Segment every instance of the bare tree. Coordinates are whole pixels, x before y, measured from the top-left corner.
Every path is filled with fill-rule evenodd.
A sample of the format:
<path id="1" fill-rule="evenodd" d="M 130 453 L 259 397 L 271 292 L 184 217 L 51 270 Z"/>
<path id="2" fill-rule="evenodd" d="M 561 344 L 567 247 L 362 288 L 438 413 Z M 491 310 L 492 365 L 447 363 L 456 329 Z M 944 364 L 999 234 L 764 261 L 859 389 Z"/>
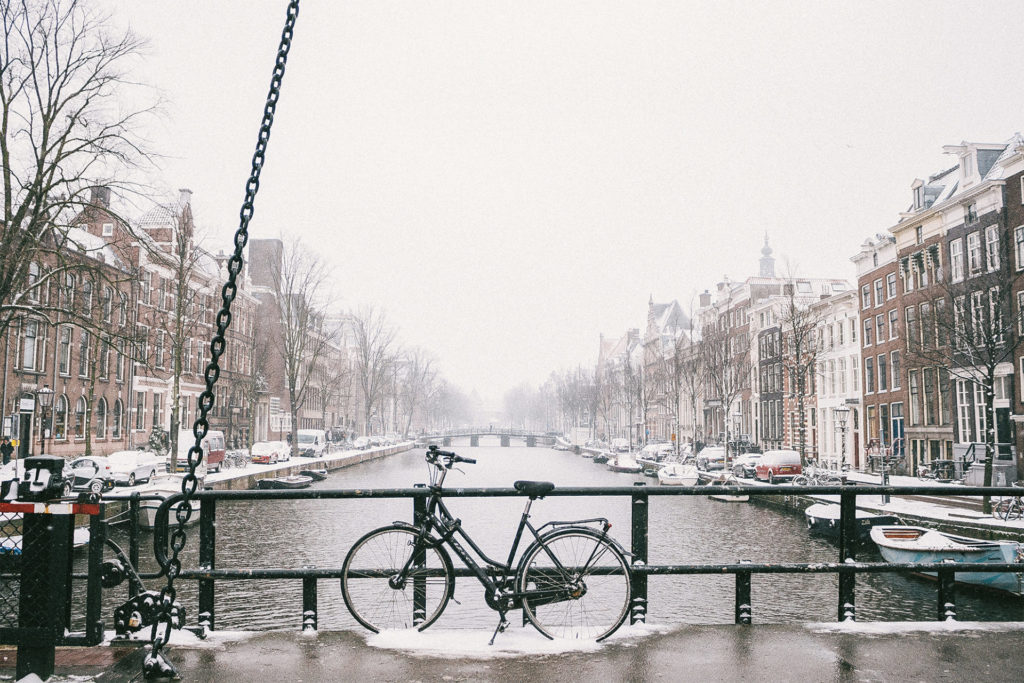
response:
<path id="1" fill-rule="evenodd" d="M 807 413 L 806 400 L 808 393 L 813 394 L 813 377 L 816 369 L 819 349 L 817 331 L 821 322 L 821 314 L 808 306 L 806 301 L 798 297 L 795 278 L 791 276 L 788 283 L 784 286 L 784 297 L 779 322 L 782 338 L 782 363 L 790 384 L 790 393 L 797 401 L 797 449 L 800 453 L 802 462 L 807 462 Z"/>
<path id="2" fill-rule="evenodd" d="M 433 386 L 438 373 L 434 367 L 434 360 L 425 350 L 418 348 L 414 348 L 404 353 L 401 361 L 402 369 L 401 377 L 398 389 L 398 401 L 401 412 L 405 418 L 402 435 L 408 436 L 411 425 L 417 410 L 421 408 Z"/>
<path id="3" fill-rule="evenodd" d="M 0 4 L 0 172 L 3 184 L 3 214 L 0 224 L 0 337 L 22 316 L 34 315 L 50 323 L 61 311 L 59 298 L 37 297 L 32 293 L 63 286 L 67 272 L 88 269 L 91 265 L 80 257 L 98 248 L 75 239 L 75 219 L 89 206 L 91 187 L 102 186 L 107 192 L 134 189 L 126 180 L 131 171 L 149 161 L 135 128 L 154 108 L 126 106 L 128 92 L 138 88 L 123 76 L 121 69 L 143 46 L 130 32 L 112 36 L 107 18 L 79 0 L 20 1 Z"/>
<path id="4" fill-rule="evenodd" d="M 396 341 L 397 331 L 387 322 L 383 313 L 371 307 L 364 307 L 353 318 L 355 378 L 363 396 L 364 422 L 364 434 L 371 433 L 371 419 L 375 411 L 382 408 L 388 391 L 392 367 L 396 359 Z"/>
<path id="5" fill-rule="evenodd" d="M 721 321 L 705 328 L 699 346 L 700 364 L 706 373 L 706 380 L 709 396 L 714 400 L 719 401 L 724 416 L 723 425 L 726 450 L 726 471 L 729 469 L 728 455 L 729 433 L 729 411 L 732 405 L 748 386 L 750 373 L 749 340 L 733 334 L 729 325 Z M 732 310 L 726 309 L 722 321 L 728 321 Z"/>
<path id="6" fill-rule="evenodd" d="M 299 428 L 298 414 L 316 386 L 318 373 L 323 372 L 326 356 L 334 338 L 334 331 L 326 322 L 326 307 L 324 302 L 329 300 L 330 271 L 317 255 L 304 248 L 298 238 L 286 243 L 280 260 L 272 263 L 271 274 L 275 300 L 279 315 L 279 326 L 274 339 L 277 351 L 283 361 L 284 377 L 289 397 L 291 419 L 294 431 Z M 292 438 L 292 455 L 298 457 L 298 438 Z"/>

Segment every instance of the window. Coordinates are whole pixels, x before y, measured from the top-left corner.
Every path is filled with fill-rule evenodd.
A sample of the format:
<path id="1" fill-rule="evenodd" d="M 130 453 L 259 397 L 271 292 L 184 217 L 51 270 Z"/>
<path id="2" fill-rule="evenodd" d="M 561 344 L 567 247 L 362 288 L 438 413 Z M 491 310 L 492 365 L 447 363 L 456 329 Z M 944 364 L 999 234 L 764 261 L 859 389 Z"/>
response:
<path id="1" fill-rule="evenodd" d="M 105 397 L 100 399 L 97 405 L 96 416 L 96 430 L 95 434 L 98 439 L 103 439 L 106 437 L 107 425 L 107 405 Z"/>
<path id="2" fill-rule="evenodd" d="M 875 323 L 877 338 L 877 343 L 882 344 L 886 337 L 885 326 L 886 328 L 886 317 L 884 314 L 875 315 Z"/>
<path id="3" fill-rule="evenodd" d="M 873 320 L 870 316 L 864 319 L 864 346 L 867 347 L 872 345 L 872 340 L 873 336 L 872 332 L 873 328 Z"/>
<path id="4" fill-rule="evenodd" d="M 54 440 L 64 440 L 67 438 L 66 427 L 67 423 L 68 401 L 65 395 L 60 395 L 54 400 L 53 426 L 52 433 Z"/>
<path id="5" fill-rule="evenodd" d="M 78 373 L 80 377 L 87 377 L 89 368 L 90 333 L 86 330 L 82 330 L 80 335 L 79 356 L 79 364 Z"/>
<path id="6" fill-rule="evenodd" d="M 892 351 L 890 355 L 891 363 L 890 362 L 891 372 L 891 386 L 893 390 L 897 390 L 901 388 L 901 379 L 900 374 L 901 370 L 900 365 L 900 351 Z"/>
<path id="7" fill-rule="evenodd" d="M 153 397 L 152 414 L 152 427 L 155 429 L 161 426 L 161 394 L 154 393 Z"/>
<path id="8" fill-rule="evenodd" d="M 896 286 L 896 275 L 894 271 L 893 273 L 889 273 L 886 278 L 887 299 L 894 299 L 897 293 Z"/>
<path id="9" fill-rule="evenodd" d="M 39 334 L 39 323 L 34 320 L 27 320 L 22 323 L 23 335 L 23 344 L 21 362 L 21 369 L 35 371 L 37 363 L 41 358 L 38 347 L 42 340 Z"/>
<path id="10" fill-rule="evenodd" d="M 148 362 L 149 354 L 148 340 L 149 328 L 145 326 L 139 326 L 137 336 L 135 356 L 136 363 L 146 364 Z"/>
<path id="11" fill-rule="evenodd" d="M 974 232 L 967 235 L 967 247 L 969 272 L 972 276 L 982 271 L 982 257 L 979 233 Z"/>
<path id="12" fill-rule="evenodd" d="M 910 370 L 908 374 L 909 384 L 910 406 L 910 425 L 915 426 L 920 424 L 920 406 L 919 383 L 919 372 L 916 370 Z"/>
<path id="13" fill-rule="evenodd" d="M 983 441 L 987 430 L 987 424 L 985 412 L 985 407 L 984 388 L 979 384 L 974 384 L 974 422 L 976 430 L 977 441 Z"/>
<path id="14" fill-rule="evenodd" d="M 839 321 L 836 326 L 837 339 L 837 343 L 840 347 L 844 345 L 844 321 Z M 248 353 L 246 353 L 246 357 L 248 361 Z"/>
<path id="15" fill-rule="evenodd" d="M 997 344 L 1002 344 L 1004 340 L 1002 321 L 1002 310 L 1000 302 L 1000 291 L 998 286 L 989 289 L 989 333 L 993 342 Z"/>
<path id="16" fill-rule="evenodd" d="M 113 236 L 113 223 L 103 223 L 102 228 L 101 235 L 105 237 Z"/>
<path id="17" fill-rule="evenodd" d="M 954 346 L 958 348 L 962 347 L 967 341 L 966 312 L 966 295 L 960 295 L 954 298 L 954 306 L 953 310 L 954 316 Z"/>
<path id="18" fill-rule="evenodd" d="M 950 255 L 951 278 L 953 282 L 958 282 L 964 280 L 963 242 L 960 238 L 951 242 L 949 247 Z M 1019 251 L 1018 263 L 1024 264 L 1020 257 L 1024 255 L 1024 251 Z M 1024 248 L 1024 243 L 1018 244 L 1018 249 Z M 1021 238 L 1024 239 L 1024 230 L 1022 230 Z"/>
<path id="19" fill-rule="evenodd" d="M 881 306 L 885 300 L 885 295 L 884 291 L 883 280 L 881 278 L 874 280 L 875 303 L 875 307 Z"/>
<path id="20" fill-rule="evenodd" d="M 64 307 L 69 310 L 73 309 L 75 300 L 76 280 L 75 276 L 69 272 L 65 278 L 65 285 L 63 289 Z"/>
<path id="21" fill-rule="evenodd" d="M 898 313 L 897 309 L 893 309 L 888 312 L 889 330 L 889 338 L 890 340 L 898 338 Z"/>
<path id="22" fill-rule="evenodd" d="M 144 302 L 148 305 L 152 304 L 151 298 L 152 288 L 152 280 L 153 274 L 149 271 L 143 271 L 140 283 L 140 302 Z"/>
<path id="23" fill-rule="evenodd" d="M 856 393 L 860 391 L 860 379 L 859 360 L 857 356 L 851 356 L 850 360 L 851 362 L 850 366 L 852 373 L 851 390 Z"/>
<path id="24" fill-rule="evenodd" d="M 85 435 L 86 407 L 86 402 L 84 397 L 79 397 L 76 403 L 75 412 L 74 435 L 76 439 L 83 439 Z"/>
<path id="25" fill-rule="evenodd" d="M 836 373 L 838 381 L 838 390 L 840 394 L 845 394 L 847 390 L 846 363 L 845 358 L 838 358 L 836 361 Z"/>
<path id="26" fill-rule="evenodd" d="M 912 345 L 918 340 L 917 315 L 916 307 L 910 306 L 905 309 L 905 326 L 907 345 L 908 349 L 912 348 Z"/>
<path id="27" fill-rule="evenodd" d="M 886 354 L 881 354 L 877 356 L 878 370 L 878 392 L 888 391 L 888 371 Z"/>
<path id="28" fill-rule="evenodd" d="M 91 317 L 92 313 L 93 297 L 93 287 L 91 282 L 87 280 L 84 280 L 81 289 L 81 303 L 83 315 Z"/>
<path id="29" fill-rule="evenodd" d="M 921 244 L 923 241 L 923 230 L 922 226 L 917 226 L 915 229 L 915 240 L 916 244 Z"/>
<path id="30" fill-rule="evenodd" d="M 112 438 L 117 439 L 121 438 L 121 429 L 123 414 L 123 405 L 121 400 L 117 399 L 114 404 L 112 416 Z"/>
<path id="31" fill-rule="evenodd" d="M 964 207 L 964 219 L 966 224 L 972 224 L 976 222 L 978 218 L 977 212 L 977 208 L 976 203 L 972 202 Z"/>
<path id="32" fill-rule="evenodd" d="M 1017 310 L 1018 330 L 1019 334 L 1024 335 L 1024 291 L 1017 292 Z"/>
<path id="33" fill-rule="evenodd" d="M 127 305 L 128 302 L 127 297 L 123 292 L 119 292 L 119 324 L 122 328 L 127 324 L 128 320 Z"/>
<path id="34" fill-rule="evenodd" d="M 123 339 L 118 339 L 117 349 L 115 371 L 115 379 L 119 382 L 124 382 L 124 362 L 126 341 Z"/>
<path id="35" fill-rule="evenodd" d="M 870 308 L 871 304 L 871 296 L 870 285 L 866 284 L 862 287 L 862 310 Z"/>
<path id="36" fill-rule="evenodd" d="M 155 364 L 157 368 L 164 368 L 165 337 L 165 332 L 162 330 L 157 330 L 156 334 L 155 351 Z"/>
<path id="37" fill-rule="evenodd" d="M 145 392 L 136 392 L 135 417 L 135 430 L 144 430 L 145 406 Z"/>
<path id="38" fill-rule="evenodd" d="M 933 346 L 933 334 L 935 327 L 935 320 L 932 314 L 932 308 L 930 303 L 925 302 L 920 305 L 920 317 L 921 337 L 920 342 L 922 348 L 929 348 Z M 919 340 L 914 339 L 915 342 Z"/>
<path id="39" fill-rule="evenodd" d="M 162 277 L 159 278 L 160 288 L 158 294 L 158 298 L 157 305 L 162 309 L 166 310 L 167 294 L 167 279 Z"/>
<path id="40" fill-rule="evenodd" d="M 984 339 L 984 321 L 985 313 L 983 299 L 985 294 L 980 291 L 971 292 L 971 314 L 972 320 L 971 331 L 973 343 L 981 343 Z"/>
<path id="41" fill-rule="evenodd" d="M 870 357 L 865 359 L 865 393 L 874 393 L 875 380 L 874 369 L 874 359 Z"/>
<path id="42" fill-rule="evenodd" d="M 40 271 L 39 265 L 35 262 L 31 262 L 29 266 L 26 298 L 29 303 L 38 303 L 40 299 L 37 284 L 39 279 Z"/>
<path id="43" fill-rule="evenodd" d="M 1018 271 L 1024 269 L 1024 226 L 1019 226 L 1014 231 L 1014 248 L 1016 264 L 1016 268 Z"/>
<path id="44" fill-rule="evenodd" d="M 937 425 L 935 405 L 935 370 L 931 368 L 924 368 L 922 372 L 924 395 L 924 425 Z"/>
<path id="45" fill-rule="evenodd" d="M 850 342 L 855 344 L 857 341 L 857 320 L 854 318 L 850 320 Z"/>
<path id="46" fill-rule="evenodd" d="M 109 379 L 109 364 L 111 345 L 109 339 L 104 339 L 100 341 L 99 355 L 99 374 L 100 378 L 105 380 Z"/>
<path id="47" fill-rule="evenodd" d="M 999 269 L 1000 264 L 999 249 L 999 235 L 997 226 L 993 225 L 986 228 L 985 232 L 986 244 L 986 252 L 987 268 L 989 272 Z"/>
<path id="48" fill-rule="evenodd" d="M 924 188 L 923 184 L 913 188 L 913 197 L 914 209 L 920 210 L 924 205 Z"/>
<path id="49" fill-rule="evenodd" d="M 102 318 L 105 323 L 110 323 L 112 318 L 113 298 L 113 290 L 109 287 L 105 287 L 102 300 Z"/>

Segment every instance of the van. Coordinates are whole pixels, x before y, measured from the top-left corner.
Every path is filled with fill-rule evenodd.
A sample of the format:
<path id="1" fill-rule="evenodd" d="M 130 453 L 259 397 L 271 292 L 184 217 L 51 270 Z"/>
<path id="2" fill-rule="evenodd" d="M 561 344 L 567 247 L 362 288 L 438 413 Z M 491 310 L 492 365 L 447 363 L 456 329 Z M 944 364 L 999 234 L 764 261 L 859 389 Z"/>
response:
<path id="1" fill-rule="evenodd" d="M 313 429 L 298 429 L 297 434 L 298 455 L 308 457 L 322 457 L 326 453 L 327 443 L 327 439 L 325 430 Z"/>
<path id="2" fill-rule="evenodd" d="M 209 430 L 201 443 L 203 450 L 203 462 L 209 471 L 220 472 L 226 453 L 226 443 L 223 431 Z M 177 471 L 184 471 L 188 469 L 188 454 L 195 441 L 195 436 L 191 430 L 181 430 L 178 437 L 177 458 Z"/>
<path id="3" fill-rule="evenodd" d="M 801 458 L 799 452 L 792 450 L 769 450 L 764 453 L 755 466 L 755 479 L 771 483 L 790 480 L 802 473 Z"/>

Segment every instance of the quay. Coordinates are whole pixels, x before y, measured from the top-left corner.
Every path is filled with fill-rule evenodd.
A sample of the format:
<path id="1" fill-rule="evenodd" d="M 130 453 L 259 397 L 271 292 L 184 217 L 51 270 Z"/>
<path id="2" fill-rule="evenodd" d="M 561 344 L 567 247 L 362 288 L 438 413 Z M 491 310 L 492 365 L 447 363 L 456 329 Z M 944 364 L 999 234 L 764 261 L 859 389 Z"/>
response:
<path id="1" fill-rule="evenodd" d="M 512 630 L 501 636 L 489 653 L 486 648 L 445 650 L 453 635 L 433 637 L 432 630 L 410 637 L 424 640 L 426 648 L 385 648 L 368 645 L 368 635 L 341 630 L 310 635 L 289 631 L 213 634 L 208 641 L 172 644 L 168 653 L 183 682 L 249 683 L 267 681 L 537 681 L 560 680 L 629 681 L 701 680 L 706 681 L 858 681 L 891 682 L 915 681 L 1020 680 L 1024 675 L 1024 654 L 1019 646 L 1021 623 L 926 623 L 891 624 L 725 625 L 685 625 L 661 632 L 624 629 L 606 644 L 559 651 L 537 636 L 538 648 L 503 649 L 502 638 L 528 639 Z M 59 648 L 54 680 L 93 680 L 99 683 L 117 683 L 139 680 L 145 647 L 100 646 L 92 648 Z M 0 676 L 13 674 L 14 649 L 0 649 Z M 483 631 L 454 631 L 460 642 L 476 639 L 485 644 L 490 634 Z"/>

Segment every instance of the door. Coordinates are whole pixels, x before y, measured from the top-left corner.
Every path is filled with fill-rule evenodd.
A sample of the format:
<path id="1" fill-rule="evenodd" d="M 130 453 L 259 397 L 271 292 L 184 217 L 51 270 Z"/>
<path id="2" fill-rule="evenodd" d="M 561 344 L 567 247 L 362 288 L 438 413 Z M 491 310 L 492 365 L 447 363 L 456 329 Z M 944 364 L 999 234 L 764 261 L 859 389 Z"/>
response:
<path id="1" fill-rule="evenodd" d="M 16 458 L 23 459 L 27 457 L 31 454 L 32 440 L 33 436 L 31 428 L 33 413 L 19 413 L 19 444 Z"/>

